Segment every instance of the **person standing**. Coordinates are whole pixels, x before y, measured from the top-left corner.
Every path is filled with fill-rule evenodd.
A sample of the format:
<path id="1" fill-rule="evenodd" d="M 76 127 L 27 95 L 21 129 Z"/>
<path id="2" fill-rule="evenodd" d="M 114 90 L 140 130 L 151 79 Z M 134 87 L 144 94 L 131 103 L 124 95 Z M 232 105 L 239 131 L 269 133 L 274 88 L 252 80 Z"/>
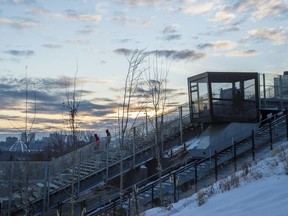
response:
<path id="1" fill-rule="evenodd" d="M 108 159 L 109 155 L 108 151 L 109 153 L 109 145 L 111 141 L 111 135 L 108 129 L 106 129 L 106 137 L 107 135 L 106 140 L 105 146 L 106 150 L 105 148 L 106 152 L 106 184 L 107 182 L 107 181 L 109 177 L 109 164 Z"/>
<path id="2" fill-rule="evenodd" d="M 94 150 L 98 150 L 99 148 L 100 142 L 100 138 L 99 137 L 95 132 L 94 136 L 95 138 L 95 145 Z"/>
<path id="3" fill-rule="evenodd" d="M 107 135 L 106 140 L 106 147 L 105 145 L 106 149 L 108 148 L 111 141 L 111 135 L 108 129 L 106 129 L 106 137 Z"/>

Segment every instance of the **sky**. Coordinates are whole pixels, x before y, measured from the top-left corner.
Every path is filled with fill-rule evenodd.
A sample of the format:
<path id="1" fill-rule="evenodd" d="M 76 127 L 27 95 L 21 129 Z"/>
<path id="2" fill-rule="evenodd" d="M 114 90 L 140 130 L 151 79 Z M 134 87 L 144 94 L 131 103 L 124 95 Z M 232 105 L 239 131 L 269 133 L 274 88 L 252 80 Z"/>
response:
<path id="1" fill-rule="evenodd" d="M 155 58 L 155 52 L 162 62 L 169 62 L 170 66 L 168 76 L 167 85 L 170 90 L 169 104 L 182 104 L 188 102 L 187 87 L 187 78 L 206 71 L 248 71 L 271 74 L 281 74 L 288 69 L 288 0 L 282 0 L 175 0 L 111 0 L 107 1 L 77 0 L 46 1 L 34 0 L 0 0 L 0 127 L 0 134 L 18 133 L 26 128 L 32 128 L 36 131 L 46 131 L 53 132 L 63 128 L 63 120 L 65 112 L 64 102 L 73 87 L 73 80 L 76 76 L 77 99 L 81 102 L 78 115 L 83 129 L 97 130 L 97 128 L 109 128 L 115 121 L 114 117 L 118 111 L 114 107 L 121 97 L 128 66 L 127 55 L 137 49 L 144 52 L 148 58 Z M 147 68 L 148 60 L 140 67 Z"/>
<path id="2" fill-rule="evenodd" d="M 286 215 L 288 210 L 288 192 L 287 183 L 288 179 L 287 170 L 287 141 L 282 143 L 285 147 L 282 149 L 286 149 L 286 158 L 284 161 L 279 149 L 268 155 L 264 156 L 253 165 L 253 163 L 247 175 L 241 175 L 242 171 L 237 172 L 235 176 L 240 176 L 239 181 L 239 186 L 223 193 L 219 187 L 221 180 L 212 185 L 216 193 L 209 198 L 205 198 L 206 200 L 204 204 L 200 206 L 197 203 L 197 195 L 195 194 L 190 197 L 181 200 L 176 203 L 174 203 L 170 210 L 163 208 L 157 208 L 151 209 L 142 214 L 142 216 L 188 216 L 192 215 L 203 216 L 211 215 L 216 216 L 251 216 L 249 215 L 258 216 L 268 215 L 279 216 Z M 209 187 L 203 189 L 203 192 L 212 190 Z"/>

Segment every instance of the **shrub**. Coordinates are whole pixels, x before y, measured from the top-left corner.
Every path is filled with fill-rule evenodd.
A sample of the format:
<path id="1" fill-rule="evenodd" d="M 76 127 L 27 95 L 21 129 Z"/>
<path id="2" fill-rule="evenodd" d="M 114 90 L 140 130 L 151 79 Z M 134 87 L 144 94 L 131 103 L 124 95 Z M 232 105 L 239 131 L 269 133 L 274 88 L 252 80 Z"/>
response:
<path id="1" fill-rule="evenodd" d="M 257 180 L 263 177 L 263 175 L 261 171 L 258 171 L 251 173 L 251 176 L 256 180 Z"/>
<path id="2" fill-rule="evenodd" d="M 242 166 L 242 176 L 247 176 L 249 172 L 250 168 L 250 164 L 245 162 Z"/>
<path id="3" fill-rule="evenodd" d="M 231 182 L 231 186 L 235 187 L 234 188 L 239 186 L 240 182 L 239 177 L 234 173 L 233 173 L 230 180 Z"/>
<path id="4" fill-rule="evenodd" d="M 198 205 L 199 206 L 203 205 L 206 201 L 206 196 L 205 192 L 204 192 L 201 190 L 197 192 L 196 197 L 196 201 Z"/>
<path id="5" fill-rule="evenodd" d="M 284 167 L 284 169 L 286 173 L 287 176 L 288 174 L 288 158 L 286 152 L 284 148 L 282 148 L 281 151 L 280 155 L 279 153 L 280 157 L 279 155 L 280 159 L 281 162 L 282 160 Z"/>

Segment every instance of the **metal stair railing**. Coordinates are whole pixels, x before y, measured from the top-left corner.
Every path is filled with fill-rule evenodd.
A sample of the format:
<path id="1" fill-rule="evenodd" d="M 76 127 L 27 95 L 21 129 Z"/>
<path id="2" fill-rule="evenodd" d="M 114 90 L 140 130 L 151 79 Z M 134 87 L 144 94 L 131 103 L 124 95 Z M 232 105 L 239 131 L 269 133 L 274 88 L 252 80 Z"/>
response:
<path id="1" fill-rule="evenodd" d="M 167 168 L 168 173 L 162 176 L 162 180 L 163 184 L 168 181 L 171 185 L 171 178 L 174 178 L 185 172 L 190 173 L 190 179 L 195 178 L 195 167 L 198 167 L 197 181 L 214 171 L 215 167 L 213 162 L 211 165 L 211 158 L 214 160 L 215 155 L 212 155 L 211 157 L 207 157 L 201 160 L 193 160 L 187 161 L 183 163 L 183 161 L 172 165 L 175 169 L 172 168 L 173 171 L 170 171 L 171 167 Z M 159 196 L 151 194 L 152 193 L 157 184 L 159 187 L 159 179 L 153 181 L 153 179 L 158 177 L 158 172 L 148 178 L 141 181 L 136 184 L 140 187 L 136 190 L 138 195 L 144 194 L 143 197 L 145 197 L 145 193 L 150 193 L 150 197 L 151 202 Z M 287 127 L 286 118 L 287 118 L 284 113 L 280 112 L 271 117 L 271 125 L 273 130 L 273 134 L 282 137 L 286 135 L 286 132 L 282 126 L 285 123 Z M 88 215 L 98 215 L 108 210 L 113 209 L 120 204 L 118 197 L 112 196 L 107 198 L 107 200 L 102 200 L 102 204 L 106 202 L 106 204 L 95 209 L 89 211 Z M 225 162 L 233 159 L 234 155 L 232 154 L 233 150 L 233 146 L 229 147 L 216 155 L 219 157 L 218 166 Z M 259 139 L 263 136 L 269 134 L 270 127 L 268 122 L 268 126 L 263 124 L 257 131 L 256 129 L 255 135 Z M 125 190 L 125 194 L 123 202 L 129 202 L 129 200 L 132 196 L 134 185 Z M 251 142 L 253 141 L 251 135 L 234 145 L 240 146 L 244 143 L 249 143 L 250 147 L 244 151 L 249 151 L 252 147 Z M 281 126 L 282 134 L 274 134 L 276 130 L 275 128 Z M 259 147 L 264 144 L 262 139 L 261 142 L 256 142 L 256 146 Z M 177 179 L 179 185 L 186 183 L 184 182 L 181 183 L 181 179 Z M 266 138 L 265 142 L 269 142 L 269 139 Z M 228 158 L 225 153 L 226 152 L 228 153 Z M 225 157 L 225 159 L 221 159 L 221 157 Z M 239 152 L 240 155 L 243 152 Z M 223 153 L 223 156 L 220 154 Z M 162 171 L 165 172 L 165 170 Z"/>
<path id="2" fill-rule="evenodd" d="M 81 181 L 89 176 L 94 175 L 106 169 L 103 165 L 98 158 L 103 158 L 104 153 L 95 155 L 94 151 L 92 149 L 92 143 L 85 146 L 59 158 L 51 160 L 48 164 L 49 176 L 49 180 L 45 179 L 39 183 L 33 184 L 31 182 L 30 187 L 37 188 L 37 190 L 43 191 L 46 187 L 48 191 L 47 197 L 54 193 L 56 193 L 70 186 L 71 184 L 71 180 L 73 179 L 71 171 L 72 171 L 71 164 L 74 160 L 75 167 L 75 171 L 76 175 L 80 175 L 81 169 L 83 169 L 85 162 L 88 161 L 95 160 L 95 164 L 94 171 L 92 167 L 91 173 L 82 172 L 80 178 L 74 176 L 74 181 Z M 135 152 L 131 152 L 131 143 L 133 139 L 128 140 L 130 148 L 126 149 L 125 151 L 127 154 L 122 160 L 127 160 L 140 153 L 148 150 L 153 148 L 155 144 L 154 139 L 153 128 L 148 125 L 143 124 L 138 126 L 138 139 L 135 148 Z M 164 125 L 166 125 L 165 129 L 168 131 L 166 135 L 167 137 L 174 136 L 175 133 L 179 133 L 180 127 L 181 129 L 180 122 L 179 109 L 175 109 L 168 112 L 163 115 L 163 119 Z M 181 107 L 182 111 L 183 124 L 183 128 L 189 127 L 190 123 L 187 119 L 189 119 L 189 111 L 188 102 Z M 30 203 L 40 202 L 44 198 L 45 194 L 30 199 Z M 116 160 L 113 163 L 112 161 L 108 164 L 108 168 L 120 162 Z M 138 161 L 134 165 L 139 166 L 144 162 Z M 22 208 L 20 204 L 14 210 L 18 210 Z M 115 153 L 117 152 L 117 145 L 114 149 Z M 149 131 L 146 131 L 148 127 Z M 78 171 L 78 166 L 80 167 Z M 158 118 L 161 119 L 161 116 Z"/>

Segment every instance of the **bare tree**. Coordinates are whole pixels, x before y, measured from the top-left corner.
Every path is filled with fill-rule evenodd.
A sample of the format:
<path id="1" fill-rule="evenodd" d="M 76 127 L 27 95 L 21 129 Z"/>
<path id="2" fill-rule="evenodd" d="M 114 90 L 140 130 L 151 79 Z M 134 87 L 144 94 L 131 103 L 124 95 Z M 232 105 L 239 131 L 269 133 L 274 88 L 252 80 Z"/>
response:
<path id="1" fill-rule="evenodd" d="M 35 133 L 33 129 L 36 117 L 36 91 L 31 91 L 33 94 L 33 100 L 29 93 L 29 87 L 31 84 L 35 86 L 35 82 L 29 83 L 28 80 L 27 71 L 28 67 L 26 65 L 25 70 L 25 114 L 24 127 L 19 125 L 20 126 L 15 126 L 8 118 L 8 120 L 14 129 L 20 133 L 21 137 L 18 141 L 17 145 L 18 144 L 24 147 L 25 151 L 22 152 L 22 159 L 27 161 L 23 162 L 25 166 L 21 172 L 14 172 L 14 175 L 19 175 L 19 177 L 15 177 L 20 179 L 19 183 L 20 195 L 21 202 L 24 206 L 25 215 L 28 215 L 29 211 L 29 197 L 31 194 L 29 186 L 29 176 L 31 175 L 32 169 L 29 161 L 30 159 L 30 153 L 29 155 L 30 150 L 29 146 L 31 142 L 35 137 Z M 11 208 L 11 196 L 9 196 L 9 201 L 8 214 L 10 214 Z M 8 184 L 12 186 L 12 181 Z M 32 116 L 28 114 L 32 112 Z M 9 162 L 14 164 L 14 161 Z M 12 178 L 8 181 L 12 180 Z"/>
<path id="2" fill-rule="evenodd" d="M 159 175 L 160 195 L 160 205 L 162 205 L 163 197 L 162 182 L 161 177 L 162 179 L 162 175 L 161 154 L 162 156 L 161 134 L 163 126 L 163 122 L 161 121 L 159 122 L 159 118 L 164 112 L 167 101 L 167 78 L 170 68 L 171 62 L 167 63 L 167 59 L 159 61 L 156 51 L 156 58 L 149 58 L 148 65 L 149 66 L 147 71 L 145 74 L 145 80 L 143 89 L 145 89 L 145 96 L 147 105 L 146 106 L 146 112 L 150 111 L 153 112 L 154 118 L 154 122 L 151 122 L 153 128 L 155 132 L 155 152 L 157 160 L 157 167 Z"/>
<path id="3" fill-rule="evenodd" d="M 68 153 L 68 149 L 67 147 L 65 137 L 66 139 L 66 133 L 62 130 L 59 132 L 55 132 L 52 134 L 51 134 L 47 144 L 50 144 L 45 147 L 44 146 L 44 151 L 49 155 L 48 158 L 49 160 L 51 156 L 52 157 L 56 158 L 61 156 L 66 153 Z"/>
<path id="4" fill-rule="evenodd" d="M 77 85 L 77 76 L 78 66 L 73 80 L 73 89 L 71 93 L 69 89 L 69 84 L 67 84 L 66 95 L 66 100 L 63 104 L 66 109 L 68 115 L 66 120 L 69 130 L 71 134 L 68 138 L 70 146 L 69 146 L 72 150 L 71 155 L 72 159 L 71 188 L 71 198 L 70 196 L 71 204 L 71 215 L 74 215 L 74 204 L 76 197 L 75 183 L 76 183 L 75 177 L 76 175 L 76 164 L 77 142 L 77 135 L 79 131 L 80 125 L 80 120 L 76 117 L 78 117 L 78 114 L 82 92 L 78 93 L 76 89 Z"/>
<path id="5" fill-rule="evenodd" d="M 134 50 L 129 56 L 128 53 L 124 53 L 128 62 L 128 68 L 127 73 L 125 78 L 123 98 L 118 111 L 118 123 L 120 142 L 120 153 L 121 157 L 120 168 L 120 205 L 122 205 L 123 187 L 123 157 L 125 146 L 125 141 L 128 129 L 134 128 L 133 127 L 137 118 L 138 114 L 133 118 L 130 117 L 132 109 L 133 109 L 132 105 L 137 103 L 133 100 L 138 89 L 140 82 L 142 78 L 142 73 L 145 71 L 140 66 L 144 61 L 145 57 L 144 50 Z"/>

